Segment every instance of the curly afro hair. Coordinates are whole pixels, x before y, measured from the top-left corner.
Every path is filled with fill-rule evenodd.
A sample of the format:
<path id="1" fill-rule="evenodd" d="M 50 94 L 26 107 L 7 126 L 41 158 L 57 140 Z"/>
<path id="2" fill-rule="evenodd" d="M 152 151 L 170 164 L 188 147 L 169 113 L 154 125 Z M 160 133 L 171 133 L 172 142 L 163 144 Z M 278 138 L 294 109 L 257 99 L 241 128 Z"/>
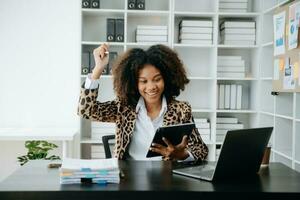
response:
<path id="1" fill-rule="evenodd" d="M 186 75 L 186 71 L 185 70 L 182 62 L 179 58 L 178 54 L 170 48 L 164 45 L 158 44 L 160 45 L 154 45 L 150 47 L 146 51 L 140 48 L 136 48 L 130 49 L 118 58 L 113 67 L 112 71 L 114 79 L 113 78 L 114 89 L 117 96 L 123 103 L 131 106 L 135 107 L 137 103 L 140 96 L 138 89 L 138 79 L 139 71 L 147 64 L 153 65 L 160 71 L 163 78 L 165 84 L 165 88 L 163 94 L 165 95 L 167 102 L 170 102 L 176 97 L 180 94 L 180 90 L 184 90 L 185 86 L 189 81 Z"/>

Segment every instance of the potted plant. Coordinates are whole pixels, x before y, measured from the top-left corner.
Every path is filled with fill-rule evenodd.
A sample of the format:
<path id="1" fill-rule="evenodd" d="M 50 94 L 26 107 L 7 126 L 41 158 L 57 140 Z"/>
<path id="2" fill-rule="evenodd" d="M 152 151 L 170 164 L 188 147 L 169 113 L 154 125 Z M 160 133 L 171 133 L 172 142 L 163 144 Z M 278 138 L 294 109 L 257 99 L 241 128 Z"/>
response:
<path id="1" fill-rule="evenodd" d="M 25 164 L 30 160 L 44 159 L 45 160 L 60 160 L 60 157 L 55 155 L 48 156 L 50 150 L 52 150 L 58 147 L 58 146 L 52 143 L 50 143 L 46 141 L 26 141 L 25 144 L 25 146 L 28 150 L 27 154 L 22 156 L 19 156 L 18 158 L 18 162 L 19 162 L 21 166 Z"/>

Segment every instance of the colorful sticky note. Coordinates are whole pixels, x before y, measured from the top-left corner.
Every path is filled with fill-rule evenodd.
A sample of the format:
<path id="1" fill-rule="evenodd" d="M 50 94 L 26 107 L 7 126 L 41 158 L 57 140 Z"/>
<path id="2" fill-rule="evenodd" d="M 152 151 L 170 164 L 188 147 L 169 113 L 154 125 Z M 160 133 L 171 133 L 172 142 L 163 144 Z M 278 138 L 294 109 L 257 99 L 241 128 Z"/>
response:
<path id="1" fill-rule="evenodd" d="M 299 76 L 299 64 L 300 63 L 296 62 L 294 64 L 294 79 L 297 79 Z"/>
<path id="2" fill-rule="evenodd" d="M 280 71 L 283 71 L 284 69 L 284 61 L 281 57 L 279 60 L 279 67 Z"/>

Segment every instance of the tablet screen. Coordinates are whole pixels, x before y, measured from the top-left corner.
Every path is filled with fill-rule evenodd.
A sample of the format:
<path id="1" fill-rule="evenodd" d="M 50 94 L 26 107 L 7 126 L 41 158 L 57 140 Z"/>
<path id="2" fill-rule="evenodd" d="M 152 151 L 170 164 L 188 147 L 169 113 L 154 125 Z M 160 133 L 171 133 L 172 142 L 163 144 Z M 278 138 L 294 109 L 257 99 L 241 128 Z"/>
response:
<path id="1" fill-rule="evenodd" d="M 162 141 L 162 137 L 164 137 L 174 145 L 176 145 L 180 144 L 184 135 L 185 135 L 189 136 L 192 132 L 195 127 L 195 124 L 193 123 L 187 123 L 185 124 L 180 124 L 167 126 L 159 127 L 156 132 L 153 139 L 151 144 L 154 143 L 160 144 L 166 146 L 167 146 L 163 140 Z M 149 150 L 146 156 L 147 157 L 161 156 L 161 155 L 155 152 L 153 152 Z M 149 148 L 150 149 L 151 145 Z"/>

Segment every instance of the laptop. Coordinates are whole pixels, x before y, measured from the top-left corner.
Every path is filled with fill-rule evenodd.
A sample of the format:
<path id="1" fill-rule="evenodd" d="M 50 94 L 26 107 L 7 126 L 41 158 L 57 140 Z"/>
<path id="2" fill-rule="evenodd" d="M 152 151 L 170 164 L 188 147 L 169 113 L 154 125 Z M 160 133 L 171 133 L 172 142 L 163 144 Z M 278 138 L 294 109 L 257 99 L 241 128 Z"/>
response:
<path id="1" fill-rule="evenodd" d="M 174 174 L 178 174 L 199 179 L 210 181 L 214 181 L 218 179 L 236 178 L 255 175 L 259 171 L 264 152 L 266 148 L 273 130 L 273 127 L 266 127 L 262 128 L 256 128 L 248 129 L 232 130 L 228 131 L 223 142 L 218 160 L 215 162 L 206 162 L 202 164 L 197 166 L 187 167 L 172 170 Z"/>

